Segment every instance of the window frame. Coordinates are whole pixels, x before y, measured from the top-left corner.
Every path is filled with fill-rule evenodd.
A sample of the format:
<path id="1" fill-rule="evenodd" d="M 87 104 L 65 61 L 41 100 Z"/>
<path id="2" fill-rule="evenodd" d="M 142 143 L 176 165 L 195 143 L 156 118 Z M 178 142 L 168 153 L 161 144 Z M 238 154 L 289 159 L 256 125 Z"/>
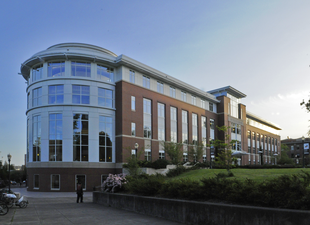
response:
<path id="1" fill-rule="evenodd" d="M 58 85 L 49 85 L 48 88 L 48 104 L 63 104 L 64 102 L 64 85 L 60 84 Z M 50 89 L 51 87 L 55 87 L 55 92 L 54 94 L 50 94 Z M 60 92 L 61 93 L 57 93 L 57 87 L 62 87 L 62 93 Z M 61 102 L 57 102 L 58 98 L 58 96 L 62 96 L 62 100 Z M 50 98 L 53 97 L 55 98 L 55 102 L 53 103 L 51 103 Z"/>
<path id="2" fill-rule="evenodd" d="M 72 104 L 85 105 L 90 105 L 90 86 L 86 85 L 80 85 L 72 84 Z M 83 87 L 86 88 L 87 86 L 88 90 L 88 94 L 83 94 Z M 79 87 L 79 93 L 74 93 L 74 87 Z M 74 102 L 74 96 L 79 96 L 79 102 Z M 83 103 L 83 100 L 86 99 L 88 100 L 88 103 Z M 89 98 L 86 98 L 87 97 Z"/>
<path id="3" fill-rule="evenodd" d="M 60 174 L 51 174 L 50 178 L 51 190 L 60 190 Z M 57 188 L 53 188 L 53 176 L 58 176 L 58 182 L 59 184 L 58 183 L 59 187 Z"/>
<path id="4" fill-rule="evenodd" d="M 79 77 L 90 78 L 91 76 L 91 64 L 90 62 L 76 61 L 71 61 L 71 77 Z M 85 68 L 85 72 L 79 72 L 77 69 L 77 67 Z M 80 74 L 84 73 L 86 74 L 84 75 L 80 75 Z M 79 75 L 77 75 L 78 73 Z"/>
<path id="5" fill-rule="evenodd" d="M 57 61 L 59 62 L 53 61 L 55 62 L 48 62 L 48 66 L 47 77 L 51 78 L 54 77 L 64 77 L 65 75 L 65 61 Z M 60 66 L 56 66 L 56 65 L 54 67 L 54 69 L 57 68 L 61 68 L 58 70 L 60 70 L 60 74 L 59 72 L 60 75 L 54 75 L 52 74 L 53 68 L 52 69 L 53 65 L 50 64 L 52 64 L 60 64 Z"/>

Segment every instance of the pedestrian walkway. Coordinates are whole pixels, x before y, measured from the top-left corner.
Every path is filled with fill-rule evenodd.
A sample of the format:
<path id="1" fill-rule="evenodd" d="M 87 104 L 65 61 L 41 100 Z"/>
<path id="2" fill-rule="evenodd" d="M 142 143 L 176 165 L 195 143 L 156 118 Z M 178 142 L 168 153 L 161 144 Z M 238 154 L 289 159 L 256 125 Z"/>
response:
<path id="1" fill-rule="evenodd" d="M 27 208 L 22 209 L 13 205 L 8 214 L 0 217 L 0 225 L 50 225 L 54 224 L 61 225 L 81 224 L 86 225 L 90 224 L 93 225 L 139 225 L 177 225 L 181 223 L 173 222 L 158 218 L 139 214 L 127 211 L 104 206 L 92 203 L 92 193 L 88 192 L 84 193 L 84 203 L 76 204 L 76 194 L 71 192 L 44 193 L 34 192 L 27 192 L 25 188 L 13 188 L 13 192 L 19 192 L 28 197 L 29 204 Z"/>

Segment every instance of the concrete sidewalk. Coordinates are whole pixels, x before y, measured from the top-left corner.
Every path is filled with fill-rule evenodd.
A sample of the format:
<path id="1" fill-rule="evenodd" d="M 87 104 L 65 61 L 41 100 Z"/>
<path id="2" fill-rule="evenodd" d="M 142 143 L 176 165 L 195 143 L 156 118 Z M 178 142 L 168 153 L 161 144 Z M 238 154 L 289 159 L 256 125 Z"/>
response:
<path id="1" fill-rule="evenodd" d="M 14 188 L 13 192 L 19 192 L 28 197 L 29 204 L 27 208 L 22 209 L 13 205 L 8 214 L 0 217 L 0 225 L 37 225 L 41 224 L 48 225 L 52 224 L 63 225 L 79 224 L 88 225 L 88 224 L 95 225 L 99 224 L 110 225 L 146 225 L 144 224 L 153 225 L 176 225 L 181 223 L 173 222 L 154 217 L 147 216 L 123 210 L 121 210 L 92 203 L 92 192 L 86 192 L 84 195 L 84 203 L 76 204 L 76 194 L 71 192 L 46 193 L 32 192 L 27 192 L 25 188 Z"/>

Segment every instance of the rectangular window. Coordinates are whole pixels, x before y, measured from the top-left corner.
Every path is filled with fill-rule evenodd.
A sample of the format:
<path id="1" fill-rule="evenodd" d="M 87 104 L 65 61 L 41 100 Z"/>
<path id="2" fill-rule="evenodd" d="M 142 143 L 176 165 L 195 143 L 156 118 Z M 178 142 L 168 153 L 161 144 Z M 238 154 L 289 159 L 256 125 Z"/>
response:
<path id="1" fill-rule="evenodd" d="M 136 136 L 136 124 L 135 123 L 131 123 L 131 136 Z"/>
<path id="2" fill-rule="evenodd" d="M 135 83 L 135 72 L 131 70 L 130 71 L 130 81 L 131 83 Z"/>
<path id="3" fill-rule="evenodd" d="M 27 95 L 27 109 L 31 108 L 30 107 L 30 92 L 28 92 Z"/>
<path id="4" fill-rule="evenodd" d="M 260 135 L 258 132 L 256 135 L 256 147 L 259 152 L 260 149 Z"/>
<path id="5" fill-rule="evenodd" d="M 202 142 L 203 146 L 206 147 L 207 143 L 207 118 L 203 116 L 201 116 L 201 124 Z"/>
<path id="6" fill-rule="evenodd" d="M 271 139 L 272 138 L 268 137 L 268 149 L 270 152 L 271 148 Z"/>
<path id="7" fill-rule="evenodd" d="M 165 152 L 163 150 L 159 150 L 159 159 L 165 159 Z"/>
<path id="8" fill-rule="evenodd" d="M 183 110 L 182 111 L 182 141 L 184 144 L 188 144 L 188 112 Z"/>
<path id="9" fill-rule="evenodd" d="M 265 146 L 266 154 L 268 150 L 267 145 L 267 138 L 268 137 L 264 136 L 265 142 Z"/>
<path id="10" fill-rule="evenodd" d="M 98 88 L 98 105 L 104 107 L 112 108 L 113 106 L 113 91 L 108 89 L 100 88 Z"/>
<path id="11" fill-rule="evenodd" d="M 60 190 L 60 176 L 59 174 L 55 175 L 57 174 L 52 174 L 51 177 L 51 190 Z"/>
<path id="12" fill-rule="evenodd" d="M 62 119 L 62 114 L 49 114 L 49 161 L 62 161 L 62 142 L 63 138 L 62 133 L 63 128 Z"/>
<path id="13" fill-rule="evenodd" d="M 262 151 L 264 148 L 264 142 L 263 144 L 264 140 L 264 136 L 262 135 L 260 135 L 260 140 L 261 142 L 260 147 Z"/>
<path id="14" fill-rule="evenodd" d="M 278 146 L 277 139 L 275 139 L 275 151 L 277 154 L 277 148 Z"/>
<path id="15" fill-rule="evenodd" d="M 88 115 L 86 114 L 73 114 L 73 161 L 88 161 L 88 135 L 89 131 L 88 124 Z"/>
<path id="16" fill-rule="evenodd" d="M 41 116 L 39 115 L 35 116 L 33 116 L 32 123 L 32 127 L 33 149 L 33 162 L 37 161 L 41 161 Z"/>
<path id="17" fill-rule="evenodd" d="M 251 131 L 248 130 L 247 132 L 248 144 L 248 151 L 250 154 L 251 150 Z"/>
<path id="18" fill-rule="evenodd" d="M 75 188 L 77 191 L 77 184 L 80 183 L 82 184 L 82 187 L 85 192 L 86 188 L 86 175 L 76 175 Z"/>
<path id="19" fill-rule="evenodd" d="M 65 62 L 52 62 L 48 63 L 48 77 L 56 77 L 65 76 Z"/>
<path id="20" fill-rule="evenodd" d="M 134 111 L 135 111 L 135 97 L 133 96 L 131 96 L 131 110 Z"/>
<path id="21" fill-rule="evenodd" d="M 157 82 L 157 90 L 158 92 L 163 94 L 164 92 L 164 87 L 163 83 L 159 82 Z"/>
<path id="22" fill-rule="evenodd" d="M 151 110 L 151 100 L 147 99 L 143 99 L 143 118 L 144 136 L 146 138 L 150 138 L 152 137 L 151 132 L 151 121 L 152 117 Z"/>
<path id="23" fill-rule="evenodd" d="M 192 143 L 195 145 L 199 144 L 198 143 L 198 115 L 193 113 L 192 116 Z"/>
<path id="24" fill-rule="evenodd" d="M 41 65 L 38 66 L 33 68 L 32 71 L 32 82 L 42 79 L 43 67 L 42 63 Z"/>
<path id="25" fill-rule="evenodd" d="M 91 77 L 91 63 L 75 62 L 71 62 L 71 76 L 86 77 Z"/>
<path id="26" fill-rule="evenodd" d="M 201 108 L 205 109 L 206 107 L 205 101 L 203 100 L 201 100 Z"/>
<path id="27" fill-rule="evenodd" d="M 75 104 L 90 104 L 90 88 L 89 86 L 73 85 L 72 86 L 72 103 Z"/>
<path id="28" fill-rule="evenodd" d="M 195 105 L 196 105 L 196 97 L 195 96 L 191 96 L 192 104 Z"/>
<path id="29" fill-rule="evenodd" d="M 113 130 L 113 121 L 111 117 L 101 116 L 99 116 L 99 161 L 102 162 L 112 162 L 112 158 L 113 138 L 113 133 L 112 128 Z"/>
<path id="30" fill-rule="evenodd" d="M 40 187 L 39 182 L 39 175 L 35 174 L 37 175 L 34 175 L 33 179 L 34 177 L 34 189 L 39 189 L 39 185 Z"/>
<path id="31" fill-rule="evenodd" d="M 213 141 L 215 137 L 215 132 L 214 134 L 215 128 L 215 123 L 213 119 L 210 119 L 210 137 Z"/>
<path id="32" fill-rule="evenodd" d="M 164 141 L 165 139 L 165 105 L 160 103 L 158 103 L 158 140 L 160 140 Z"/>
<path id="33" fill-rule="evenodd" d="M 291 150 L 293 151 L 294 150 L 294 146 L 292 144 L 291 146 Z"/>
<path id="34" fill-rule="evenodd" d="M 48 103 L 51 104 L 62 104 L 64 101 L 64 85 L 51 85 L 49 86 L 48 87 Z"/>
<path id="35" fill-rule="evenodd" d="M 145 76 L 143 76 L 143 87 L 148 88 L 146 89 L 150 89 L 150 78 L 149 78 Z"/>
<path id="36" fill-rule="evenodd" d="M 42 87 L 34 89 L 32 91 L 32 107 L 38 106 L 42 105 Z"/>
<path id="37" fill-rule="evenodd" d="M 97 79 L 102 81 L 109 82 L 109 83 L 113 82 L 114 78 L 113 80 L 114 73 L 113 75 L 113 69 L 111 68 L 106 67 L 101 65 L 97 65 Z"/>
<path id="38" fill-rule="evenodd" d="M 171 87 L 170 88 L 170 96 L 174 98 L 176 97 L 176 92 L 175 88 Z"/>
<path id="39" fill-rule="evenodd" d="M 187 99 L 186 92 L 181 91 L 181 100 L 185 102 L 187 102 Z"/>
<path id="40" fill-rule="evenodd" d="M 151 161 L 151 150 L 149 149 L 145 149 L 145 161 Z"/>
<path id="41" fill-rule="evenodd" d="M 209 110 L 213 112 L 214 108 L 213 107 L 213 103 L 209 102 Z"/>
<path id="42" fill-rule="evenodd" d="M 177 142 L 177 109 L 174 107 L 170 107 L 170 112 L 171 128 L 171 141 L 173 142 Z"/>

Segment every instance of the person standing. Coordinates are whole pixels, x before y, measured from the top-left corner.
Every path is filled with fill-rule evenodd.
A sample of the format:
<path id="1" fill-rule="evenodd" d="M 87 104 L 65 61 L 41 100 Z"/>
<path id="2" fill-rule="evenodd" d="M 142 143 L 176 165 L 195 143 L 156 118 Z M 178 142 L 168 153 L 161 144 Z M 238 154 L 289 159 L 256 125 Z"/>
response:
<path id="1" fill-rule="evenodd" d="M 77 193 L 76 191 L 77 195 L 77 203 L 79 203 L 79 199 L 82 204 L 83 202 L 83 188 L 81 183 L 79 182 L 78 181 L 77 188 Z"/>

